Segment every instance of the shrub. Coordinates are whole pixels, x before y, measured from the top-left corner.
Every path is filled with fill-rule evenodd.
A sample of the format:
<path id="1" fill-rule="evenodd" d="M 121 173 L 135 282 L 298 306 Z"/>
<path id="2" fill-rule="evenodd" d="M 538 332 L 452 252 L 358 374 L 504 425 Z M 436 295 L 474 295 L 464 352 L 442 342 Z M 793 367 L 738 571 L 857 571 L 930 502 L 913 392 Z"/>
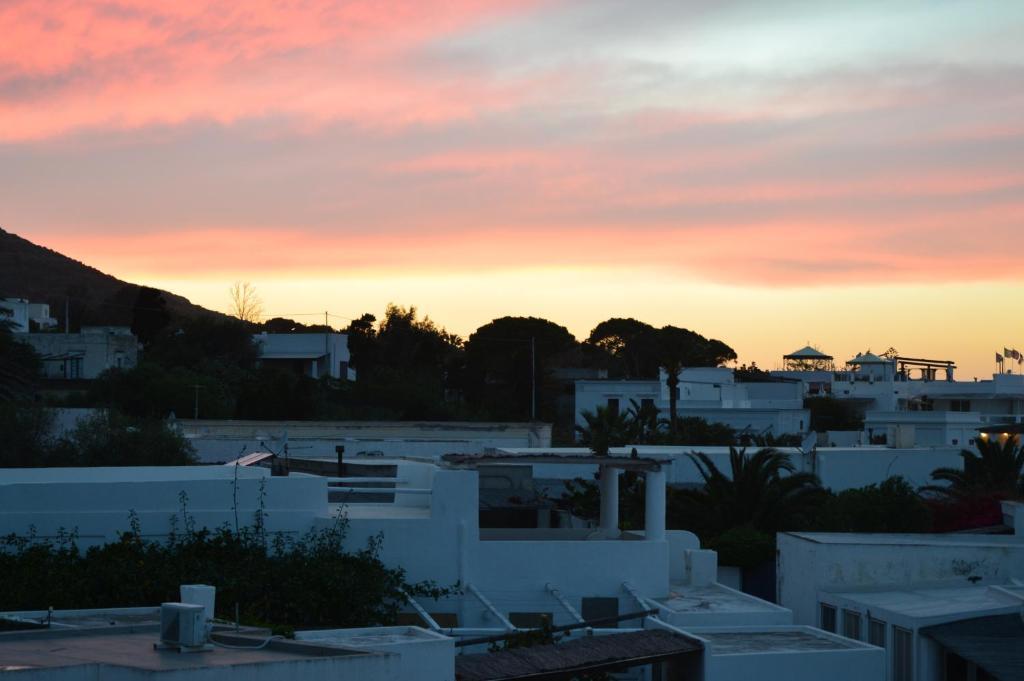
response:
<path id="1" fill-rule="evenodd" d="M 237 603 L 242 621 L 281 628 L 334 626 L 343 627 L 392 624 L 408 594 L 438 598 L 453 592 L 429 582 L 407 584 L 403 570 L 386 566 L 379 558 L 381 537 L 371 540 L 366 547 L 350 553 L 343 546 L 347 524 L 341 517 L 328 528 L 315 529 L 297 538 L 265 533 L 260 512 L 254 525 L 235 532 L 225 526 L 215 530 L 195 529 L 182 495 L 184 527 L 162 542 L 143 538 L 137 517 L 130 513 L 130 530 L 120 534 L 117 541 L 79 551 L 74 533 L 62 532 L 55 540 L 40 540 L 33 536 L 10 535 L 0 541 L 0 604 L 11 610 L 55 608 L 64 609 L 146 606 L 177 600 L 180 583 L 205 583 L 218 587 L 218 616 L 233 620 Z"/>

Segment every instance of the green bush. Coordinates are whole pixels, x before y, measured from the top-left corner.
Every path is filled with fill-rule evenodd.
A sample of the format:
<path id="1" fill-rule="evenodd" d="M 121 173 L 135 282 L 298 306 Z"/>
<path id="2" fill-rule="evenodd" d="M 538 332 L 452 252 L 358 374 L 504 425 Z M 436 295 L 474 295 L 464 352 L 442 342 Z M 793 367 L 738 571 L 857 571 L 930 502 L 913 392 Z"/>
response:
<path id="1" fill-rule="evenodd" d="M 819 509 L 813 525 L 815 531 L 842 532 L 909 533 L 929 532 L 932 526 L 931 512 L 925 502 L 917 493 L 915 489 L 900 476 L 894 476 L 880 483 L 832 494 Z"/>
<path id="2" fill-rule="evenodd" d="M 407 584 L 403 570 L 388 567 L 379 560 L 380 537 L 371 540 L 367 546 L 351 553 L 342 546 L 347 525 L 341 518 L 331 527 L 311 531 L 298 538 L 266 534 L 259 512 L 255 525 L 235 532 L 225 526 L 215 530 L 195 529 L 186 509 L 187 499 L 182 495 L 184 525 L 165 542 L 143 539 L 136 515 L 130 513 L 130 530 L 121 534 L 118 541 L 79 551 L 73 533 L 64 533 L 54 541 L 11 535 L 0 541 L 0 603 L 12 610 L 149 606 L 178 599 L 179 584 L 202 583 L 217 586 L 217 615 L 233 621 L 237 603 L 243 623 L 272 625 L 277 628 L 370 626 L 392 624 L 406 597 L 402 593 L 438 598 L 454 591 L 426 582 Z"/>

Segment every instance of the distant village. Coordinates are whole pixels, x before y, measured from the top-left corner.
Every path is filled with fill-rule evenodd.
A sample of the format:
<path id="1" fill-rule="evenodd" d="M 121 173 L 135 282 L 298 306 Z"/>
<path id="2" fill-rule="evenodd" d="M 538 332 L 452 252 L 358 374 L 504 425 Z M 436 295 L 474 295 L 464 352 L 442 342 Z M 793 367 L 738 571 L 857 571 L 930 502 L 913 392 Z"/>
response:
<path id="1" fill-rule="evenodd" d="M 998 372 L 984 380 L 958 381 L 954 359 L 871 351 L 839 358 L 811 345 L 795 348 L 770 369 L 740 364 L 728 344 L 676 326 L 656 328 L 634 319 L 608 319 L 581 343 L 554 322 L 533 318 L 499 318 L 462 340 L 411 309 L 390 306 L 380 320 L 370 313 L 339 327 L 251 317 L 179 319 L 154 289 L 140 289 L 129 326 L 71 324 L 68 312 L 21 298 L 0 298 L 0 570 L 0 668 L 16 679 L 319 679 L 483 681 L 530 679 L 936 681 L 1024 678 L 1024 375 L 1020 351 L 997 350 Z"/>

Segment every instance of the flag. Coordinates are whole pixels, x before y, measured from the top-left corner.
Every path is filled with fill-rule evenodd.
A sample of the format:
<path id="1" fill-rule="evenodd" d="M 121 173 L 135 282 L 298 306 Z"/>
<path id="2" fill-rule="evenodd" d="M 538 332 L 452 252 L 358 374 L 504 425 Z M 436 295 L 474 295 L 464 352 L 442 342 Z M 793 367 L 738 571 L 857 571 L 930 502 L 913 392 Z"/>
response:
<path id="1" fill-rule="evenodd" d="M 1004 357 L 997 352 L 996 351 L 995 357 L 995 361 L 1000 364 L 1004 361 Z"/>
<path id="2" fill-rule="evenodd" d="M 1003 354 L 1004 357 L 1011 357 L 1013 352 L 1009 349 L 1004 347 Z"/>
<path id="3" fill-rule="evenodd" d="M 1021 354 L 1018 350 L 1014 349 L 1011 352 L 1013 358 L 1019 361 L 1021 358 Z"/>

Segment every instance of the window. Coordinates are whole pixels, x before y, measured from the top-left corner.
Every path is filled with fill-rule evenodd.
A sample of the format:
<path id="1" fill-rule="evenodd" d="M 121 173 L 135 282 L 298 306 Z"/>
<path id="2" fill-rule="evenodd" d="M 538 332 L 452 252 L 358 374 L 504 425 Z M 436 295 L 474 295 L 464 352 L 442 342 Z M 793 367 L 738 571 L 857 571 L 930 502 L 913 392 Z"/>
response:
<path id="1" fill-rule="evenodd" d="M 615 415 L 619 415 L 619 398 L 609 398 L 607 401 L 607 409 L 610 414 Z"/>
<path id="2" fill-rule="evenodd" d="M 913 681 L 913 658 L 912 635 L 911 631 L 896 626 L 892 627 L 892 647 L 893 681 Z"/>
<path id="3" fill-rule="evenodd" d="M 858 640 L 861 638 L 861 617 L 859 612 L 843 609 L 843 633 L 846 637 Z"/>
<path id="4" fill-rule="evenodd" d="M 886 648 L 886 622 L 872 618 L 869 618 L 868 629 L 868 643 L 882 648 Z"/>
<path id="5" fill-rule="evenodd" d="M 950 411 L 959 412 L 967 412 L 971 411 L 971 405 L 970 400 L 950 400 Z"/>
<path id="6" fill-rule="evenodd" d="M 454 613 L 427 613 L 443 628 L 455 628 L 459 626 L 458 615 Z M 409 626 L 426 626 L 427 623 L 416 612 L 411 613 L 399 613 L 396 618 L 396 623 L 400 625 Z"/>
<path id="7" fill-rule="evenodd" d="M 552 625 L 552 613 L 548 612 L 509 612 L 508 617 L 509 621 L 515 626 L 519 628 L 536 629 Z"/>
<path id="8" fill-rule="evenodd" d="M 619 602 L 617 598 L 611 597 L 586 597 L 582 599 L 581 608 L 581 616 L 587 621 L 618 617 L 619 612 Z M 599 625 L 603 628 L 618 628 L 618 622 L 610 622 Z"/>
<path id="9" fill-rule="evenodd" d="M 653 409 L 655 405 L 653 398 L 641 398 L 641 409 L 646 410 Z"/>
<path id="10" fill-rule="evenodd" d="M 822 603 L 820 606 L 820 626 L 823 630 L 835 633 L 836 631 L 836 607 Z"/>

